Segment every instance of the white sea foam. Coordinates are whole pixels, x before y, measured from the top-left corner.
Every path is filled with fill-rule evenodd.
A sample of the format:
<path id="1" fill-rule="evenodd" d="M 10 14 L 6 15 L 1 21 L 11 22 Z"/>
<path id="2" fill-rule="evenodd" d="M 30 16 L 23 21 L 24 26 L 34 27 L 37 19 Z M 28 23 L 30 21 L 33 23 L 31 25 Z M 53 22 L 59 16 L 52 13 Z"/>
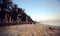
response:
<path id="1" fill-rule="evenodd" d="M 60 22 L 55 22 L 57 21 L 53 22 L 41 22 L 42 24 L 51 25 L 56 26 L 60 26 Z"/>

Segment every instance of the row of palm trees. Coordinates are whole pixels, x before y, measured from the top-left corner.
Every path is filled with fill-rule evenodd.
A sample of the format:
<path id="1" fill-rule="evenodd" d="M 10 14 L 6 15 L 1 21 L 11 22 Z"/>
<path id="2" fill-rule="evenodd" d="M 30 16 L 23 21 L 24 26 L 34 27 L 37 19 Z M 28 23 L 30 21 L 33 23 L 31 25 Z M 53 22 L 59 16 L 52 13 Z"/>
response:
<path id="1" fill-rule="evenodd" d="M 16 4 L 15 4 L 10 0 L 0 0 L 0 22 L 1 24 L 8 23 L 16 23 L 14 24 L 19 23 L 36 23 L 29 17 L 31 16 L 29 16 L 24 12 L 25 10 L 21 8 L 18 8 Z"/>

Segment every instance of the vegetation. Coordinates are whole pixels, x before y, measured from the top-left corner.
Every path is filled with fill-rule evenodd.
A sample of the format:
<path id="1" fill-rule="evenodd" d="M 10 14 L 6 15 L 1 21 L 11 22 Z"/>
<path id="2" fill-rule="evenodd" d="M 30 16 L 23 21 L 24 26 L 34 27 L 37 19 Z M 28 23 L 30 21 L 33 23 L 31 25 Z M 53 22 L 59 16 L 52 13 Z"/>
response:
<path id="1" fill-rule="evenodd" d="M 12 2 L 12 0 L 0 0 L 0 25 L 3 25 L 8 24 L 6 25 L 11 24 L 15 24 L 19 23 L 17 24 L 22 23 L 34 23 L 32 22 L 36 23 L 29 17 L 31 16 L 29 16 L 23 11 L 26 11 L 21 8 L 18 8 L 17 5 Z"/>

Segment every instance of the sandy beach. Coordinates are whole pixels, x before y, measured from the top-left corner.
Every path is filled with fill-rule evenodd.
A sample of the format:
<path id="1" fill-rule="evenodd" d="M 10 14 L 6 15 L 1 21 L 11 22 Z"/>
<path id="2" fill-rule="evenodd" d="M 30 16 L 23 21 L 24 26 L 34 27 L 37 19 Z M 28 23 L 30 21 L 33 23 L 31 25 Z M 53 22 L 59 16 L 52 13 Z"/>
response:
<path id="1" fill-rule="evenodd" d="M 22 24 L 24 25 L 20 25 L 8 26 L 0 27 L 0 36 L 60 36 L 60 27 L 47 25 L 39 24 Z"/>

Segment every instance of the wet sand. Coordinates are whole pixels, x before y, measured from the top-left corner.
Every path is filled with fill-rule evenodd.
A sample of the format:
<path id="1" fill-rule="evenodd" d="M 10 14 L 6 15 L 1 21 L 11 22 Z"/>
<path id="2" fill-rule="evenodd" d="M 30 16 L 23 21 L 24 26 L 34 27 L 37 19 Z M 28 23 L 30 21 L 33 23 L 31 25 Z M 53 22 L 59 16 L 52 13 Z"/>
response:
<path id="1" fill-rule="evenodd" d="M 41 24 L 22 24 L 24 25 L 20 25 L 8 26 L 0 27 L 0 36 L 60 36 L 60 27 L 54 26 L 45 25 Z"/>

